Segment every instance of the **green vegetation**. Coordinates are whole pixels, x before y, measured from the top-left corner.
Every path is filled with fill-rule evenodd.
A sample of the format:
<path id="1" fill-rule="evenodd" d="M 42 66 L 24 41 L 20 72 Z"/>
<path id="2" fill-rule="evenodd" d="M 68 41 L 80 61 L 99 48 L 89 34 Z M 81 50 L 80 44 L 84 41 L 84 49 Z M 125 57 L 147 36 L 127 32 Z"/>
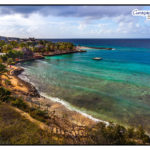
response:
<path id="1" fill-rule="evenodd" d="M 34 109 L 36 108 L 32 108 L 27 105 L 21 98 L 12 96 L 10 91 L 2 87 L 0 87 L 0 102 L 4 102 L 16 107 L 28 113 L 34 118 L 38 120 L 43 122 L 47 122 L 48 118 L 49 118 L 46 112 L 38 109 L 39 108 Z"/>
<path id="2" fill-rule="evenodd" d="M 28 113 L 34 118 L 40 121 L 45 122 L 47 121 L 45 120 L 49 118 L 48 117 L 46 113 L 45 112 L 38 109 L 32 108 L 27 105 L 22 99 L 17 97 L 11 96 L 11 92 L 8 90 L 2 87 L 0 87 L 0 100 L 1 102 L 5 102 L 12 105 L 13 106 L 14 106 Z"/>
<path id="3" fill-rule="evenodd" d="M 0 90 L 1 88 L 0 94 L 1 92 L 0 99 L 0 144 L 72 144 L 74 143 L 72 137 L 66 137 L 62 135 L 56 135 L 52 133 L 49 133 L 49 131 L 44 131 L 40 129 L 34 124 L 27 120 L 14 110 L 12 106 L 16 107 L 28 113 L 34 118 L 45 123 L 48 123 L 49 118 L 45 112 L 40 110 L 36 108 L 32 108 L 30 107 L 20 98 L 13 97 L 9 91 L 1 87 Z"/>
<path id="4" fill-rule="evenodd" d="M 4 66 L 4 65 L 0 63 L 0 76 L 5 74 L 7 71 L 6 66 Z"/>
<path id="5" fill-rule="evenodd" d="M 95 143 L 96 144 L 116 145 L 127 145 L 146 144 L 150 144 L 150 140 L 149 136 L 146 135 L 145 132 L 141 126 L 139 128 L 135 129 L 133 128 L 129 128 L 127 129 L 122 126 L 116 124 L 110 123 L 111 124 L 107 126 L 102 123 L 98 123 L 94 129 L 95 130 L 89 130 L 91 137 Z"/>
<path id="6" fill-rule="evenodd" d="M 71 50 L 75 47 L 74 46 L 72 43 L 66 42 L 58 42 L 55 44 L 55 48 L 62 51 L 65 50 Z"/>
<path id="7" fill-rule="evenodd" d="M 10 101 L 10 103 L 14 106 L 23 110 L 26 110 L 28 106 L 27 105 L 23 100 L 19 98 L 15 98 L 13 97 Z"/>
<path id="8" fill-rule="evenodd" d="M 6 44 L 4 40 L 0 40 L 0 47 L 2 50 L 2 47 Z M 1 53 L 2 51 L 3 50 L 0 51 Z"/>
<path id="9" fill-rule="evenodd" d="M 1 56 L 2 63 L 3 62 L 8 64 L 8 65 L 16 63 L 15 62 L 16 57 L 17 58 L 21 59 L 19 58 L 23 58 L 23 52 L 14 50 L 9 50 L 6 54 L 6 55 Z"/>
<path id="10" fill-rule="evenodd" d="M 75 47 L 72 43 L 68 42 L 58 42 L 54 43 L 50 41 L 40 40 L 34 40 L 32 41 L 28 39 L 29 40 L 21 41 L 23 40 L 15 41 L 8 41 L 6 42 L 2 40 L 0 40 L 0 52 L 5 53 L 5 55 L 0 56 L 0 62 L 6 63 L 10 65 L 15 63 L 16 59 L 25 59 L 33 57 L 34 53 L 40 53 L 38 54 L 43 55 L 45 53 L 52 53 L 50 52 L 57 53 L 73 51 L 75 48 Z"/>
<path id="11" fill-rule="evenodd" d="M 0 87 L 0 101 L 4 102 L 8 102 L 11 98 L 11 92 L 6 89 L 2 87 Z"/>
<path id="12" fill-rule="evenodd" d="M 45 122 L 46 122 L 46 120 L 50 117 L 48 117 L 46 112 L 42 111 L 41 110 L 32 108 L 32 110 L 31 108 L 29 114 L 34 118 L 40 121 Z"/>
<path id="13" fill-rule="evenodd" d="M 54 140 L 52 135 L 51 134 L 47 132 L 42 130 L 38 127 L 29 121 L 25 119 L 10 106 L 10 104 L 13 106 L 17 107 L 25 111 L 30 112 L 32 113 L 36 111 L 36 112 L 33 117 L 34 117 L 39 120 L 41 120 L 45 117 L 44 114 L 44 112 L 36 110 L 32 110 L 22 99 L 13 97 L 10 91 L 2 87 L 0 87 L 0 144 L 63 144 L 60 141 Z"/>
<path id="14" fill-rule="evenodd" d="M 41 130 L 40 128 L 31 122 L 25 119 L 9 105 L 5 103 L 6 104 L 2 103 L 0 105 L 0 145 L 3 144 L 42 144 L 63 144 L 63 141 L 58 141 L 54 139 L 52 134 L 51 134 L 46 131 Z"/>

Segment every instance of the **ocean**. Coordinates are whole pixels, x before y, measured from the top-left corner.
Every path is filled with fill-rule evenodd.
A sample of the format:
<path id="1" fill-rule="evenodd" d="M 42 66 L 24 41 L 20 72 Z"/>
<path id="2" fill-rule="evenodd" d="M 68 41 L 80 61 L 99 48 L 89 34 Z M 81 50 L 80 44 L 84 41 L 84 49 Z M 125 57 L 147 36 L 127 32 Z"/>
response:
<path id="1" fill-rule="evenodd" d="M 51 41 L 55 42 L 59 41 L 72 42 L 76 45 L 84 46 L 113 48 L 115 50 L 109 50 L 87 49 L 88 52 L 63 55 L 59 56 L 45 57 L 45 59 L 21 63 L 23 64 L 20 65 L 26 69 L 21 76 L 32 82 L 40 92 L 43 95 L 47 97 L 52 97 L 68 103 L 73 107 L 98 119 L 118 123 L 127 126 L 136 126 L 142 125 L 150 133 L 150 125 L 149 127 L 150 119 L 150 39 L 48 39 Z M 92 59 L 94 57 L 103 57 L 102 61 L 96 61 Z"/>

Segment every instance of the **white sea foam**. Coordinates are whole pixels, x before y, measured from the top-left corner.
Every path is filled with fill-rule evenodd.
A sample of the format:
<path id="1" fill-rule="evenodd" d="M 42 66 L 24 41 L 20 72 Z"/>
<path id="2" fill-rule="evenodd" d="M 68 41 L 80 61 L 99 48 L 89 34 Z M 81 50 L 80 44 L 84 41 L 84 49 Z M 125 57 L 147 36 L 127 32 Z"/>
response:
<path id="1" fill-rule="evenodd" d="M 90 119 L 96 122 L 102 122 L 106 124 L 107 125 L 109 125 L 109 123 L 105 121 L 95 118 L 88 114 L 84 112 L 79 110 L 80 109 L 77 109 L 69 104 L 69 103 L 63 100 L 56 97 L 52 97 L 47 95 L 47 94 L 40 92 L 40 95 L 55 102 L 61 103 L 63 105 L 68 109 L 72 111 L 75 111 Z"/>
<path id="2" fill-rule="evenodd" d="M 29 77 L 28 79 L 27 75 L 23 74 L 20 74 L 18 77 L 23 80 L 27 82 L 30 82 Z"/>
<path id="3" fill-rule="evenodd" d="M 55 102 L 61 103 L 63 105 L 68 109 L 72 111 L 75 111 L 92 120 L 96 122 L 102 122 L 106 124 L 107 125 L 109 125 L 109 122 L 95 118 L 88 114 L 83 111 L 80 110 L 74 107 L 70 104 L 62 99 L 55 97 L 48 96 L 48 95 L 44 93 L 39 91 L 40 95 Z M 18 76 L 20 78 L 25 81 L 30 83 L 34 86 L 36 85 L 32 82 L 31 81 L 28 77 L 27 73 L 24 72 Z"/>
<path id="4" fill-rule="evenodd" d="M 36 87 L 37 91 L 38 90 L 40 89 L 37 89 L 36 85 L 28 78 L 28 74 L 27 74 L 23 72 L 23 73 L 18 76 L 19 78 L 31 84 L 35 87 Z"/>

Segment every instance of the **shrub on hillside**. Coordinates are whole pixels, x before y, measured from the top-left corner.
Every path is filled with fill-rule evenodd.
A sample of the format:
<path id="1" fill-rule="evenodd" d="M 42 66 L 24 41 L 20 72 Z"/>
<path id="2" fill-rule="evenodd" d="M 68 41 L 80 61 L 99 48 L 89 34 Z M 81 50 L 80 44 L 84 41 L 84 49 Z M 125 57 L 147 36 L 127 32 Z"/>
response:
<path id="1" fill-rule="evenodd" d="M 12 100 L 11 104 L 14 106 L 15 106 L 21 109 L 26 109 L 27 107 L 27 105 L 22 99 L 18 98 L 14 98 L 16 99 Z"/>
<path id="2" fill-rule="evenodd" d="M 40 121 L 45 122 L 48 117 L 46 113 L 45 112 L 38 109 L 34 109 L 36 110 L 32 110 L 29 112 L 32 117 Z"/>
<path id="3" fill-rule="evenodd" d="M 11 84 L 10 80 L 6 79 L 5 78 L 5 83 L 8 87 L 9 84 L 10 86 Z"/>
<path id="4" fill-rule="evenodd" d="M 8 102 L 9 101 L 11 96 L 10 97 L 11 93 L 9 90 L 8 90 L 2 87 L 0 87 L 0 100 L 3 102 Z"/>
<path id="5" fill-rule="evenodd" d="M 94 130 L 90 131 L 91 138 L 92 138 L 95 144 L 104 144 L 117 145 L 121 145 L 142 144 L 146 144 L 150 143 L 150 139 L 145 133 L 142 127 L 141 126 L 137 129 L 131 128 L 127 129 L 120 125 L 115 124 L 111 123 L 107 126 L 102 123 L 98 123 Z"/>

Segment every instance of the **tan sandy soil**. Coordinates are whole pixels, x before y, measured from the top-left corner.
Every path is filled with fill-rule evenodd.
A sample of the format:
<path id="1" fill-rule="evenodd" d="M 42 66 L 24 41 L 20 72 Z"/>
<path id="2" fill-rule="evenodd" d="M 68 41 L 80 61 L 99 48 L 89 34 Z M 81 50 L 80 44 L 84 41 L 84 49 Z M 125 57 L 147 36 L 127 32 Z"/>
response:
<path id="1" fill-rule="evenodd" d="M 9 80 L 11 82 L 11 86 L 9 87 L 8 85 L 8 88 L 10 88 L 10 90 L 17 90 L 22 91 L 27 93 L 28 92 L 28 88 L 21 83 L 19 81 L 16 76 L 12 76 L 11 74 L 14 69 L 16 69 L 18 68 L 14 66 L 10 66 L 12 67 L 8 69 L 10 69 L 8 73 L 8 77 L 4 75 L 3 74 L 1 78 L 4 79 L 2 81 L 2 85 L 3 85 L 7 86 L 5 84 L 5 80 Z"/>

